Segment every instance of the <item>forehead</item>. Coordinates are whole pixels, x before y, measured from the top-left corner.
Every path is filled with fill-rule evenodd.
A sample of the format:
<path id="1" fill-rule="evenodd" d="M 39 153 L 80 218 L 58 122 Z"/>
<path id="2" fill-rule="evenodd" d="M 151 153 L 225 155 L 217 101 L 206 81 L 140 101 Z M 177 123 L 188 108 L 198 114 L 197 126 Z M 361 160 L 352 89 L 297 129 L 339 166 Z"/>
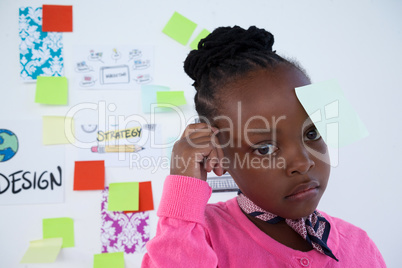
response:
<path id="1" fill-rule="evenodd" d="M 286 117 L 286 122 L 305 121 L 307 116 L 295 93 L 295 88 L 306 85 L 310 83 L 309 79 L 299 70 L 294 67 L 282 66 L 272 70 L 260 70 L 253 72 L 231 84 L 223 88 L 220 103 L 219 114 L 220 114 L 232 119 L 234 125 L 246 125 L 251 128 L 264 128 L 264 119 L 272 124 L 272 121 L 284 116 Z M 216 123 L 218 127 L 227 127 L 227 120 L 218 120 Z"/>

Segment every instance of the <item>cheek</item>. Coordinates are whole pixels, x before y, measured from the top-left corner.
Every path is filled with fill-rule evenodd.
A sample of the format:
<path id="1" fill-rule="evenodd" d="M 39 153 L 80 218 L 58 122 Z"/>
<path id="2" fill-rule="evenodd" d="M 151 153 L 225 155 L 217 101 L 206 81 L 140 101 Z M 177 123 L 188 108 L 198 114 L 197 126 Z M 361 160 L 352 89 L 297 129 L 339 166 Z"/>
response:
<path id="1" fill-rule="evenodd" d="M 314 160 L 316 163 L 316 167 L 319 173 L 319 177 L 321 178 L 321 185 L 324 189 L 324 191 L 326 187 L 329 179 L 331 167 L 330 164 L 329 155 L 328 150 L 325 154 L 321 155 L 318 159 L 314 159 Z"/>
<path id="2" fill-rule="evenodd" d="M 304 145 L 310 155 L 315 162 L 320 164 L 321 165 L 325 164 L 329 166 L 330 164 L 329 152 L 327 146 L 323 140 L 320 140 L 322 141 L 311 143 L 305 143 Z"/>

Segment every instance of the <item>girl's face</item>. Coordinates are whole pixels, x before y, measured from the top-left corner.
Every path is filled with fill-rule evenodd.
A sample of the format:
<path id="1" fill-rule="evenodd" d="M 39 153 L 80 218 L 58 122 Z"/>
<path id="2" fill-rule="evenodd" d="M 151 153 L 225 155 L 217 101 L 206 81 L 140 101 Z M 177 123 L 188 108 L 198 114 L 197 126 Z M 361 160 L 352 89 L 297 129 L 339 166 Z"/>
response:
<path id="1" fill-rule="evenodd" d="M 310 84 L 309 79 L 301 72 L 294 67 L 282 66 L 272 70 L 259 70 L 225 87 L 222 91 L 226 97 L 220 97 L 223 104 L 220 109 L 221 117 L 213 121 L 220 130 L 218 137 L 225 156 L 227 169 L 238 185 L 241 191 L 257 205 L 266 210 L 284 218 L 295 219 L 310 215 L 316 208 L 320 199 L 326 188 L 330 172 L 329 159 L 326 145 L 315 128 L 296 96 L 294 88 Z"/>

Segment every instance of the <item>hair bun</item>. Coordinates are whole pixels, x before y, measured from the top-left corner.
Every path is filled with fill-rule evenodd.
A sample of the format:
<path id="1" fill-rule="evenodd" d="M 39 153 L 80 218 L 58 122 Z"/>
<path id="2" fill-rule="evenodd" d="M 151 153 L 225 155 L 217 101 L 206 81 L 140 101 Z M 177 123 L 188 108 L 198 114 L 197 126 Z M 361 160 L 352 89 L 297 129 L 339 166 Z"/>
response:
<path id="1" fill-rule="evenodd" d="M 272 47 L 274 43 L 274 38 L 272 34 L 264 29 L 260 29 L 255 26 L 251 26 L 246 30 L 238 26 L 232 27 L 222 27 L 218 28 L 205 38 L 200 41 L 198 45 L 198 50 L 205 49 L 212 49 L 218 47 L 221 49 L 229 47 L 235 52 L 239 51 L 239 52 L 251 50 L 261 50 L 272 51 Z"/>
<path id="2" fill-rule="evenodd" d="M 198 49 L 190 52 L 184 63 L 184 70 L 194 81 L 194 85 L 197 90 L 197 85 L 206 69 L 211 67 L 218 66 L 227 59 L 231 59 L 242 53 L 257 51 L 273 52 L 272 47 L 274 43 L 274 37 L 269 31 L 252 26 L 246 30 L 238 26 L 232 27 L 220 27 L 216 29 L 209 35 L 198 43 Z"/>

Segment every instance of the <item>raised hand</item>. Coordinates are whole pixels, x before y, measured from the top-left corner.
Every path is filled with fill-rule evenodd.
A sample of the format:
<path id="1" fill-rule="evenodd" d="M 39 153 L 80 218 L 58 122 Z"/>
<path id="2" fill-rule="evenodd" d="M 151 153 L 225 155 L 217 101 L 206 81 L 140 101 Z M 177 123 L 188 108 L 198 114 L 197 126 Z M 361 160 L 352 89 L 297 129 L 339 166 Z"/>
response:
<path id="1" fill-rule="evenodd" d="M 198 178 L 205 181 L 207 178 L 207 173 L 213 171 L 216 175 L 221 176 L 224 172 L 222 165 L 223 152 L 219 145 L 218 140 L 216 136 L 220 131 L 216 128 L 204 123 L 198 123 L 187 126 L 181 137 L 175 144 L 172 151 L 170 175 L 180 175 Z"/>

